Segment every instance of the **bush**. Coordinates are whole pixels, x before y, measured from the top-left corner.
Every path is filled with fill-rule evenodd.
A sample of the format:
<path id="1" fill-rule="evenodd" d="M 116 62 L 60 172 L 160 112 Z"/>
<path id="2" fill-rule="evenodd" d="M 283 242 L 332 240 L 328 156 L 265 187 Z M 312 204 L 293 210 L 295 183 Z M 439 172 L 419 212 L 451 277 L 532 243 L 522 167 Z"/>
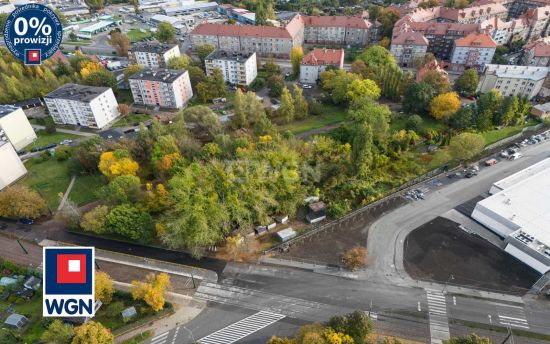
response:
<path id="1" fill-rule="evenodd" d="M 356 246 L 351 249 L 347 251 L 343 254 L 342 261 L 345 267 L 353 271 L 366 266 L 367 262 L 367 249 L 361 246 Z"/>
<path id="2" fill-rule="evenodd" d="M 70 158 L 72 152 L 70 147 L 68 146 L 58 146 L 55 150 L 55 156 L 58 161 L 64 161 Z"/>
<path id="3" fill-rule="evenodd" d="M 266 84 L 266 80 L 264 78 L 258 77 L 250 84 L 250 90 L 256 92 L 264 88 Z"/>
<path id="4" fill-rule="evenodd" d="M 309 104 L 309 111 L 311 115 L 316 115 L 314 116 L 322 115 L 323 113 L 323 108 L 322 104 L 315 100 L 312 100 Z"/>
<path id="5" fill-rule="evenodd" d="M 423 119 L 418 115 L 411 115 L 407 120 L 406 125 L 406 129 L 410 130 L 414 130 L 415 132 L 419 132 L 421 128 L 422 122 L 423 124 Z"/>
<path id="6" fill-rule="evenodd" d="M 107 317 L 114 318 L 120 316 L 121 316 L 121 312 L 125 309 L 124 303 L 121 301 L 116 301 L 118 302 L 114 302 L 107 306 L 106 313 Z"/>

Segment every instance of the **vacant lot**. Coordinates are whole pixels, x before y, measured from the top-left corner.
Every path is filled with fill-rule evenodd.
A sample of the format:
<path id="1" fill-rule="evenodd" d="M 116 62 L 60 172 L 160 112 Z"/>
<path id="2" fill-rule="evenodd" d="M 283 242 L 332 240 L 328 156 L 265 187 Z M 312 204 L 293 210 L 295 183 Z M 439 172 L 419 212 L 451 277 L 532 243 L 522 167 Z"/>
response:
<path id="1" fill-rule="evenodd" d="M 24 163 L 29 173 L 19 182 L 29 187 L 33 190 L 38 192 L 45 200 L 52 211 L 58 208 L 60 200 L 59 194 L 65 192 L 70 182 L 69 167 L 69 161 L 58 161 L 53 158 L 43 161 L 38 158 L 34 158 Z"/>
<path id="2" fill-rule="evenodd" d="M 307 131 L 324 127 L 332 125 L 343 122 L 347 117 L 347 112 L 343 109 L 336 106 L 323 104 L 323 109 L 324 111 L 322 115 L 311 115 L 305 119 L 300 121 L 296 121 L 291 123 L 279 126 L 279 131 L 284 132 L 288 130 L 289 131 L 296 135 Z"/>
<path id="3" fill-rule="evenodd" d="M 467 233 L 459 229 L 456 223 L 446 219 L 439 217 L 419 227 L 408 236 L 405 242 L 404 263 L 406 270 L 413 278 L 447 283 L 510 293 L 521 294 L 525 293 L 540 276 L 536 271 L 481 238 Z"/>

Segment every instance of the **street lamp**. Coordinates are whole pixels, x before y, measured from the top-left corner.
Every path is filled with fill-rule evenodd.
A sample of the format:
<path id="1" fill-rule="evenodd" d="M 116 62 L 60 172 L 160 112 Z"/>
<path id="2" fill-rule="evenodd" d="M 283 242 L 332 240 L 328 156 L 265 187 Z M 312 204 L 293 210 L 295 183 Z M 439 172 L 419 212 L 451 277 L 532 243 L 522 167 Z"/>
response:
<path id="1" fill-rule="evenodd" d="M 450 278 L 446 281 L 444 291 L 446 293 L 448 285 L 448 284 L 450 281 L 455 279 L 454 275 L 452 274 L 448 277 Z"/>

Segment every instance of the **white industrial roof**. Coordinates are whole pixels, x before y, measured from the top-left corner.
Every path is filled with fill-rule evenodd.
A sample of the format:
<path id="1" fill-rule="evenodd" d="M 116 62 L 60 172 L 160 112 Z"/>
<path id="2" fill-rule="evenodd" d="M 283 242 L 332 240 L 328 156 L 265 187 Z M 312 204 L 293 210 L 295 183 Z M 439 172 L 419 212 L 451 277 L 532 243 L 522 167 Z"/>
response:
<path id="1" fill-rule="evenodd" d="M 98 22 L 93 24 L 80 30 L 82 32 L 92 32 L 97 30 L 102 29 L 111 25 L 115 22 L 113 21 L 100 21 Z"/>
<path id="2" fill-rule="evenodd" d="M 501 190 L 505 190 L 522 181 L 546 169 L 550 169 L 550 158 L 541 161 L 533 165 L 507 177 L 492 184 L 497 188 Z"/>
<path id="3" fill-rule="evenodd" d="M 174 25 L 182 20 L 172 17 L 160 14 L 157 14 L 153 16 L 152 15 L 151 20 L 159 22 L 167 22 L 173 25 Z"/>
<path id="4" fill-rule="evenodd" d="M 546 166 L 546 168 L 529 176 L 525 175 L 522 179 L 501 191 L 479 202 L 480 205 L 504 218 L 520 227 L 520 230 L 532 236 L 537 241 L 550 248 L 550 166 Z"/>
<path id="5" fill-rule="evenodd" d="M 508 65 L 486 64 L 485 74 L 495 74 L 501 78 L 505 78 L 526 79 L 536 81 L 546 78 L 549 71 L 549 67 L 526 66 L 512 65 Z"/>

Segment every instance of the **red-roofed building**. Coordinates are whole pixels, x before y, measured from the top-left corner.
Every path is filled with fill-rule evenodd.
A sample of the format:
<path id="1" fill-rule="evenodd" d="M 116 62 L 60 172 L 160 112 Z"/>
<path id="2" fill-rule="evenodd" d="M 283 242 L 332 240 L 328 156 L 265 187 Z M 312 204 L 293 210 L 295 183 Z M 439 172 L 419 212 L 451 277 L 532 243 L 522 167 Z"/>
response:
<path id="1" fill-rule="evenodd" d="M 451 58 L 451 63 L 453 64 L 479 68 L 491 62 L 497 46 L 496 42 L 492 39 L 490 35 L 483 33 L 471 33 L 465 37 L 455 40 L 453 52 Z"/>
<path id="2" fill-rule="evenodd" d="M 399 65 L 403 67 L 411 67 L 414 59 L 425 55 L 427 51 L 429 43 L 425 36 L 419 32 L 408 31 L 400 34 L 392 40 L 390 50 Z"/>
<path id="3" fill-rule="evenodd" d="M 542 39 L 529 43 L 523 46 L 524 50 L 523 55 L 521 60 L 521 64 L 531 66 L 540 66 L 545 67 L 550 66 L 550 38 L 547 37 Z"/>
<path id="4" fill-rule="evenodd" d="M 339 49 L 315 48 L 303 57 L 300 68 L 300 82 L 310 84 L 314 83 L 318 80 L 321 73 L 329 66 L 333 66 L 342 69 L 344 62 L 344 49 Z"/>

